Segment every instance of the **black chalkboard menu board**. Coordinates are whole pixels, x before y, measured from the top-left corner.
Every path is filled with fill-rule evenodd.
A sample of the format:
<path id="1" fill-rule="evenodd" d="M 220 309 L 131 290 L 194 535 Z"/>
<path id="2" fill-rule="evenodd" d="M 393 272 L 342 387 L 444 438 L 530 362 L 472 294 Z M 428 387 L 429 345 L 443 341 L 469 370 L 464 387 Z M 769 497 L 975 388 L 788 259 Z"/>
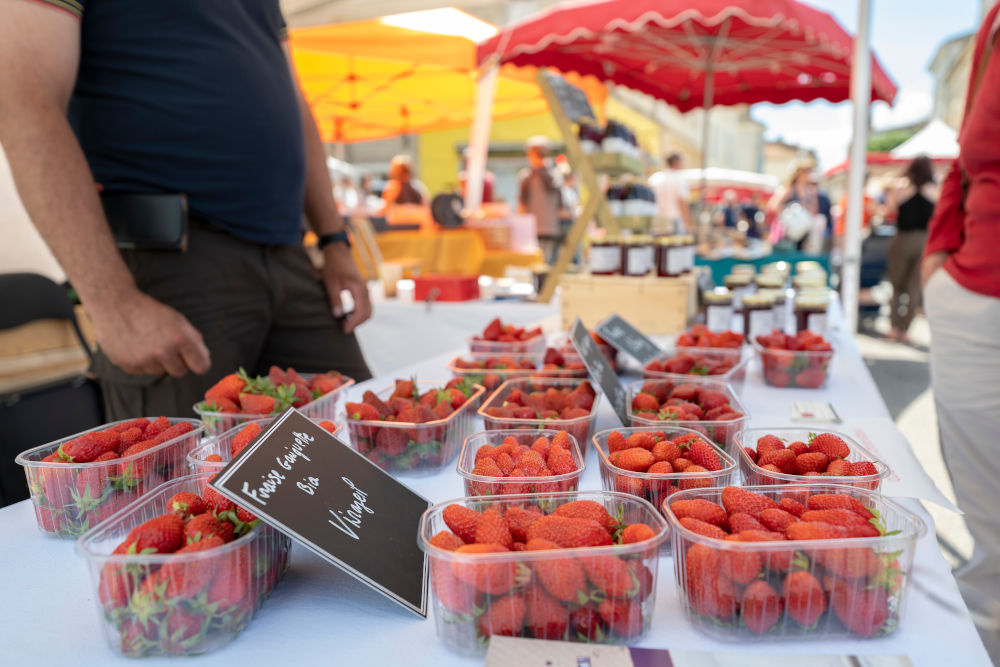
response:
<path id="1" fill-rule="evenodd" d="M 591 379 L 599 385 L 602 391 L 611 403 L 621 423 L 625 426 L 629 425 L 627 403 L 628 405 L 627 393 L 620 383 L 616 374 L 582 322 L 578 317 L 570 331 L 570 337 L 575 347 L 587 369 Z"/>
<path id="2" fill-rule="evenodd" d="M 664 353 L 658 346 L 627 321 L 616 314 L 613 314 L 597 325 L 596 330 L 600 336 L 617 349 L 630 355 L 644 365 Z"/>
<path id="3" fill-rule="evenodd" d="M 584 92 L 570 83 L 560 75 L 550 71 L 544 71 L 544 77 L 553 90 L 566 116 L 573 122 L 587 121 L 594 122 L 596 117 Z"/>

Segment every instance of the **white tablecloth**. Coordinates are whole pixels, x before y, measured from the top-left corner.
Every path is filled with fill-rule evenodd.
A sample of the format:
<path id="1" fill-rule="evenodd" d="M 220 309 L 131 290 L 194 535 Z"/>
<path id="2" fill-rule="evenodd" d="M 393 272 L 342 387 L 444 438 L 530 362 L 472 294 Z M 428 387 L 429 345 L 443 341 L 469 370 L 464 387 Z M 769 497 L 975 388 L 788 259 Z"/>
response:
<path id="1" fill-rule="evenodd" d="M 190 662 L 247 665 L 312 664 L 367 665 L 476 665 L 483 660 L 453 655 L 437 640 L 433 618 L 420 619 L 297 545 L 289 572 L 246 631 L 229 646 Z M 77 665 L 138 664 L 113 653 L 105 644 L 86 564 L 73 553 L 74 543 L 41 536 L 28 501 L 0 510 L 0 571 L 3 575 L 0 626 L 3 630 L 0 663 Z M 660 558 L 656 610 L 651 629 L 639 646 L 725 652 L 799 654 L 907 654 L 914 665 L 971 667 L 990 664 L 945 561 L 936 544 L 931 519 L 914 500 L 902 502 L 928 522 L 928 532 L 919 543 L 908 607 L 900 629 L 888 639 L 726 644 L 703 637 L 687 623 L 675 589 L 672 559 Z M 832 379 L 824 390 L 779 390 L 763 386 L 759 369 L 753 364 L 742 395 L 755 427 L 789 425 L 788 404 L 791 400 L 830 400 L 849 424 L 855 419 L 895 431 L 892 421 L 850 335 L 834 331 L 836 350 Z M 370 355 L 376 345 L 392 345 L 372 365 L 381 371 L 392 357 L 422 360 L 357 386 L 350 396 L 385 386 L 395 377 L 446 378 L 445 366 L 466 333 L 482 325 L 494 313 L 505 312 L 505 305 L 472 307 L 467 321 L 458 306 L 439 310 L 407 331 L 408 315 L 421 311 L 421 306 L 387 308 L 393 327 L 380 329 L 365 345 Z M 463 486 L 452 464 L 430 477 L 401 477 L 410 487 L 434 502 L 463 496 Z M 518 306 L 516 319 L 525 322 L 551 316 L 551 308 Z M 599 489 L 601 485 L 597 461 L 592 455 L 580 488 Z M 618 423 L 607 402 L 603 400 L 597 428 L 612 428 Z M 178 660 L 146 659 L 144 664 L 180 664 Z M 894 448 L 897 464 L 912 452 Z M 424 344 L 415 343 L 412 332 L 417 332 Z"/>

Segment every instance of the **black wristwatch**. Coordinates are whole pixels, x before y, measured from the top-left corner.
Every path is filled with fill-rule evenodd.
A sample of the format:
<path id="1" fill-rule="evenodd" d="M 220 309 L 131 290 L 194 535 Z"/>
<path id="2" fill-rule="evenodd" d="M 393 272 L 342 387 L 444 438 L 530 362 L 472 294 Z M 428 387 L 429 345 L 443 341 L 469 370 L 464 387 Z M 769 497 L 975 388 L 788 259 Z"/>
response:
<path id="1" fill-rule="evenodd" d="M 322 249 L 333 243 L 344 243 L 349 249 L 351 245 L 348 234 L 345 230 L 337 232 L 323 235 L 318 237 L 318 248 Z"/>

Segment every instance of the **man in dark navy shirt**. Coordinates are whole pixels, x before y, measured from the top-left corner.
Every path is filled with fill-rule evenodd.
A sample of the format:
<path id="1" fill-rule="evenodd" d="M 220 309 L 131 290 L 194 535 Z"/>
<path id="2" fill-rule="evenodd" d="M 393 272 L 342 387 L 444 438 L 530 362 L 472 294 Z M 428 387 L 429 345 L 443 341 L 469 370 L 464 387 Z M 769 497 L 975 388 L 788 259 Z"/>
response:
<path id="1" fill-rule="evenodd" d="M 352 331 L 372 313 L 366 287 L 354 263 L 334 199 L 318 131 L 293 73 L 278 0 L 0 0 L 0 136 L 27 211 L 73 283 L 93 322 L 101 349 L 95 361 L 111 417 L 151 414 L 187 415 L 208 384 L 240 366 L 265 374 L 271 363 L 309 371 L 336 369 L 362 380 L 370 375 Z M 187 250 L 117 250 L 99 199 L 98 188 L 108 192 L 184 194 L 191 218 Z M 302 216 L 320 238 L 325 262 L 321 277 L 316 275 L 302 248 Z M 346 289 L 353 296 L 355 311 L 341 320 L 340 292 Z"/>

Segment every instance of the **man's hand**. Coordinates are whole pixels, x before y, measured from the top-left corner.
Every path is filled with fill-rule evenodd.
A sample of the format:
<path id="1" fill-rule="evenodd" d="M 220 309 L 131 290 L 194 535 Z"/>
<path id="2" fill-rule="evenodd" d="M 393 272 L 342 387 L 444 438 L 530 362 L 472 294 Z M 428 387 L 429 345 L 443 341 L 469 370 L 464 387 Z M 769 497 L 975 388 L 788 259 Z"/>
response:
<path id="1" fill-rule="evenodd" d="M 355 264 L 349 248 L 341 243 L 332 243 L 323 248 L 324 260 L 322 276 L 333 313 L 338 317 L 344 314 L 340 296 L 341 290 L 347 290 L 352 296 L 354 303 L 354 311 L 344 320 L 343 329 L 345 334 L 350 334 L 361 324 L 369 319 L 372 313 L 372 308 L 366 284 Z"/>
<path id="2" fill-rule="evenodd" d="M 191 371 L 201 375 L 209 371 L 211 364 L 210 355 L 201 335 L 181 313 L 133 288 L 111 303 L 88 309 L 101 349 L 114 364 L 132 374 L 165 375 L 180 377 Z"/>
<path id="3" fill-rule="evenodd" d="M 921 272 L 921 284 L 922 288 L 926 286 L 933 273 L 942 267 L 945 262 L 950 255 L 949 252 L 940 251 L 929 254 L 922 259 L 920 270 Z"/>

